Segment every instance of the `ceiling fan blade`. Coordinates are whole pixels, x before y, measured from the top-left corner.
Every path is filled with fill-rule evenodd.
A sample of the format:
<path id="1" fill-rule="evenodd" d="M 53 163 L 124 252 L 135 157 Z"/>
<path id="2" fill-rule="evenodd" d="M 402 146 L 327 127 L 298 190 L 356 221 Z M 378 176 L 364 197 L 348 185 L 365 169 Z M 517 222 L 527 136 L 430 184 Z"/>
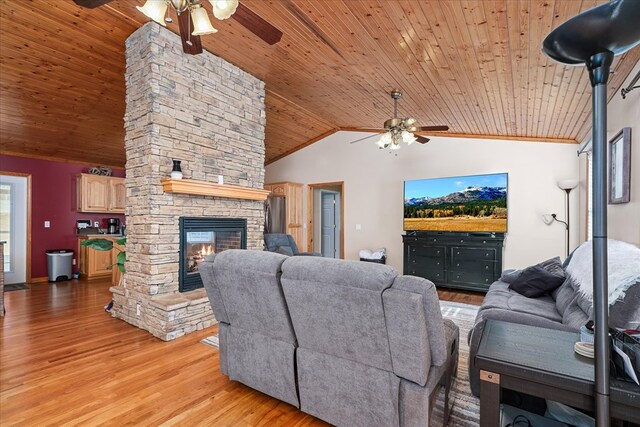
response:
<path id="1" fill-rule="evenodd" d="M 193 23 L 191 17 L 191 15 L 188 11 L 178 14 L 178 21 L 183 49 L 184 52 L 188 54 L 195 55 L 199 54 L 203 52 L 200 36 L 189 35 L 193 30 Z M 190 39 L 191 45 L 187 43 Z"/>
<path id="2" fill-rule="evenodd" d="M 359 132 L 378 133 L 382 133 L 386 131 L 385 129 L 381 128 L 367 128 L 347 127 L 341 127 L 340 130 L 342 131 Z"/>
<path id="3" fill-rule="evenodd" d="M 235 12 L 231 17 L 257 36 L 270 45 L 274 45 L 280 41 L 283 35 L 281 31 L 252 11 L 241 3 L 239 3 Z"/>
<path id="4" fill-rule="evenodd" d="M 361 141 L 374 137 L 378 136 L 376 135 L 370 135 L 365 137 L 349 142 L 351 143 L 349 144 L 354 144 Z"/>
<path id="5" fill-rule="evenodd" d="M 441 125 L 443 126 L 428 126 L 418 127 L 418 130 L 416 130 L 420 132 L 431 131 L 448 131 L 449 129 L 449 127 L 445 125 Z"/>
<path id="6" fill-rule="evenodd" d="M 74 1 L 77 5 L 82 7 L 91 9 L 99 7 L 112 1 L 113 0 L 74 0 Z"/>
<path id="7" fill-rule="evenodd" d="M 417 135 L 415 135 L 416 139 L 416 142 L 423 144 L 425 144 L 430 141 L 430 139 L 426 137 Z"/>

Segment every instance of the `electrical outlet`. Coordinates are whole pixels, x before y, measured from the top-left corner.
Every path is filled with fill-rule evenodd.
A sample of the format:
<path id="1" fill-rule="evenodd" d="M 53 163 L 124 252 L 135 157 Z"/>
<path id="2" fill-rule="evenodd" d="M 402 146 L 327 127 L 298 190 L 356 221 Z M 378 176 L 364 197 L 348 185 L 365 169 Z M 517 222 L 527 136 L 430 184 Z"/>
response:
<path id="1" fill-rule="evenodd" d="M 224 179 L 223 175 L 218 175 L 218 183 L 219 185 L 223 185 L 224 183 Z"/>
<path id="2" fill-rule="evenodd" d="M 44 228 L 50 228 L 50 221 L 44 221 Z"/>
<path id="3" fill-rule="evenodd" d="M 362 225 L 360 224 L 356 224 L 355 227 L 355 229 L 359 231 L 362 230 Z"/>
<path id="4" fill-rule="evenodd" d="M 94 221 L 94 226 L 95 228 L 99 228 L 99 221 Z"/>
<path id="5" fill-rule="evenodd" d="M 72 261 L 72 265 L 76 265 L 76 260 L 75 257 Z"/>
<path id="6" fill-rule="evenodd" d="M 138 302 L 136 305 L 136 315 L 139 317 L 141 314 L 140 305 Z"/>

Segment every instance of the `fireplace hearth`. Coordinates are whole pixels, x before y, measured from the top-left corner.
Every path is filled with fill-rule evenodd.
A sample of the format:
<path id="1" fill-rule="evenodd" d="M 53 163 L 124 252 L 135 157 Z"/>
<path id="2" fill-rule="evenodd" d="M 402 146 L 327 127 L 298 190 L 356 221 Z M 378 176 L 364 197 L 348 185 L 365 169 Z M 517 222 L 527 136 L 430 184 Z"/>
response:
<path id="1" fill-rule="evenodd" d="M 247 220 L 238 218 L 192 217 L 181 217 L 179 221 L 180 225 L 180 252 L 179 275 L 179 292 L 185 292 L 204 287 L 198 270 L 201 262 L 209 255 L 231 249 L 246 249 Z"/>

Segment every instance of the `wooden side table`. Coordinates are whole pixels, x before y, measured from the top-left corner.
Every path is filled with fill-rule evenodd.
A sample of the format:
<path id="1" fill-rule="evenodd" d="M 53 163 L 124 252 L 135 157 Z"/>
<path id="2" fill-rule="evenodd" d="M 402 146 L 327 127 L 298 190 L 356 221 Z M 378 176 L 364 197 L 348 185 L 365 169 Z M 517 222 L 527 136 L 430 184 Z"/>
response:
<path id="1" fill-rule="evenodd" d="M 480 370 L 480 426 L 485 427 L 495 427 L 499 425 L 500 415 L 499 410 L 501 389 L 504 388 L 555 401 L 586 410 L 594 410 L 594 367 L 593 360 L 577 355 L 574 351 L 574 344 L 580 339 L 577 333 L 568 332 L 492 320 L 488 320 L 484 329 L 476 358 L 476 364 Z M 640 423 L 640 385 L 612 379 L 610 395 L 611 416 L 616 419 Z"/>

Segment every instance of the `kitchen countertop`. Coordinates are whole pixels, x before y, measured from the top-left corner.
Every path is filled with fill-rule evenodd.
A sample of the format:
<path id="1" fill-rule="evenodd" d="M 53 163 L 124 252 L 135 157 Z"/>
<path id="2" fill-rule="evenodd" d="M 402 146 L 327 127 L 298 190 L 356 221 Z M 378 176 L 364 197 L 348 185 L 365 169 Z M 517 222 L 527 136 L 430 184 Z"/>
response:
<path id="1" fill-rule="evenodd" d="M 86 235 L 79 235 L 76 237 L 81 238 L 115 238 L 119 239 L 124 237 L 126 237 L 121 234 L 90 234 Z"/>

